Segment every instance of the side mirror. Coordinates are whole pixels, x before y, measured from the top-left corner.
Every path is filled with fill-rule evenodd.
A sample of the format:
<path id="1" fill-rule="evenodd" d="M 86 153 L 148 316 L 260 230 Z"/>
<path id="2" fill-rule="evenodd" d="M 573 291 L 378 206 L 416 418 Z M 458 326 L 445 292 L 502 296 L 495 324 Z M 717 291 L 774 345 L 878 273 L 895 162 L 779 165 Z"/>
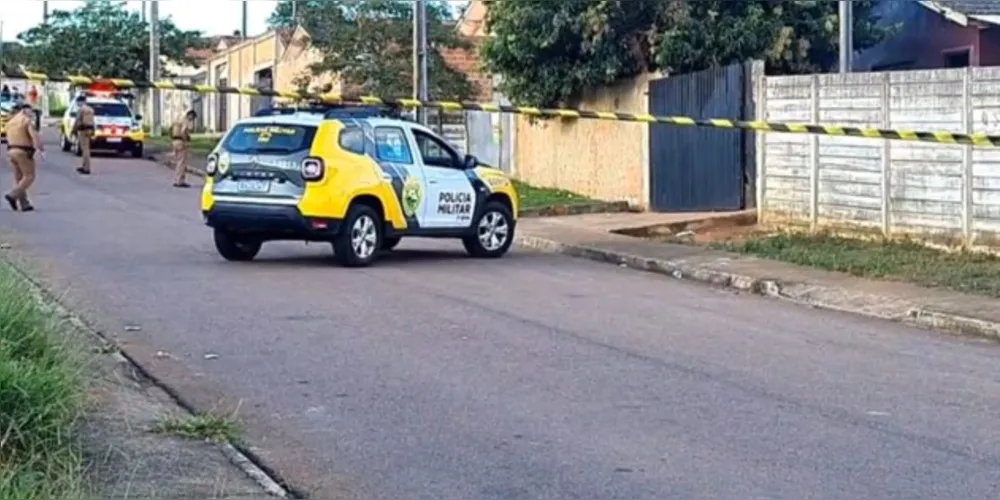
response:
<path id="1" fill-rule="evenodd" d="M 137 121 L 141 121 L 143 119 L 142 115 L 138 114 L 137 113 L 134 117 L 135 120 Z"/>
<path id="2" fill-rule="evenodd" d="M 467 154 L 464 159 L 463 165 L 465 169 L 471 169 L 476 168 L 479 164 L 478 159 L 473 155 Z"/>

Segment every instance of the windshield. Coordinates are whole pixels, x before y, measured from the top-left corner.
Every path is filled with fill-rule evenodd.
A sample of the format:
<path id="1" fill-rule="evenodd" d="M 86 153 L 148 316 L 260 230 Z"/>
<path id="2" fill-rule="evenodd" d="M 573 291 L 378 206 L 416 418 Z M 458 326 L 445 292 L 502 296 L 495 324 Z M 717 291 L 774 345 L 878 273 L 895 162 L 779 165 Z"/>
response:
<path id="1" fill-rule="evenodd" d="M 131 117 L 132 115 L 131 110 L 126 105 L 117 103 L 88 103 L 93 110 L 94 110 L 95 116 L 116 117 Z"/>
<path id="2" fill-rule="evenodd" d="M 223 150 L 231 153 L 242 154 L 290 154 L 299 152 L 310 148 L 316 132 L 316 127 L 310 126 L 274 124 L 245 124 L 236 126 L 228 135 L 222 146 Z"/>

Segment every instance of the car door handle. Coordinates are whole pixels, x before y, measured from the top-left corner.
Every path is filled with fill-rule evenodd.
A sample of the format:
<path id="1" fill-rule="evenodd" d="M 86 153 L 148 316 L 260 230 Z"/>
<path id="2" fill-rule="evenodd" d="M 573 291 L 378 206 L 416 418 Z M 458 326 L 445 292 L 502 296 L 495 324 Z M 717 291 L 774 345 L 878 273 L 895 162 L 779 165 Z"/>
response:
<path id="1" fill-rule="evenodd" d="M 439 182 L 436 180 L 428 180 L 428 184 L 436 184 Z"/>

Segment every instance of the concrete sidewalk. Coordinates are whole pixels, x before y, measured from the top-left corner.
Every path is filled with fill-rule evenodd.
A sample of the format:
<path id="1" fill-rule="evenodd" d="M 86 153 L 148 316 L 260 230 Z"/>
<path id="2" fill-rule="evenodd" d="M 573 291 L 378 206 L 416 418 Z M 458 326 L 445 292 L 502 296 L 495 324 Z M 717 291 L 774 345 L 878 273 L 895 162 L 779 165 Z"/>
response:
<path id="1" fill-rule="evenodd" d="M 906 283 L 871 280 L 774 261 L 706 249 L 702 247 L 655 242 L 594 229 L 584 224 L 585 216 L 520 220 L 518 228 L 518 243 L 530 248 L 611 263 L 624 267 L 663 274 L 674 278 L 691 280 L 791 301 L 806 305 L 896 321 L 958 334 L 967 334 L 1000 341 L 1000 303 L 993 299 L 943 290 L 925 288 Z"/>

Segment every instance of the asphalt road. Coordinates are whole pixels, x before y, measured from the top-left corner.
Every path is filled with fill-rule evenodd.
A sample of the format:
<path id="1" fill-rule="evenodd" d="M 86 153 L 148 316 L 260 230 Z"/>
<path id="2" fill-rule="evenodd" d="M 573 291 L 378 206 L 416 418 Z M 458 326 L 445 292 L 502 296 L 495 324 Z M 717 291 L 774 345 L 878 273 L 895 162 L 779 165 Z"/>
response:
<path id="1" fill-rule="evenodd" d="M 76 159 L 53 150 L 40 169 L 33 214 L 0 212 L 0 231 L 34 262 L 33 267 L 73 305 L 129 344 L 151 347 L 203 383 L 244 402 L 239 415 L 253 431 L 248 437 L 264 459 L 315 498 L 464 500 L 483 499 L 790 499 L 1000 499 L 1000 351 L 993 345 L 964 342 L 893 324 L 738 295 L 586 261 L 519 250 L 499 262 L 465 259 L 458 243 L 412 241 L 374 268 L 353 271 L 332 265 L 326 245 L 270 244 L 255 263 L 233 265 L 218 258 L 198 212 L 198 191 L 171 189 L 169 171 L 150 163 L 122 158 L 98 159 L 90 178 L 71 172 Z"/>

